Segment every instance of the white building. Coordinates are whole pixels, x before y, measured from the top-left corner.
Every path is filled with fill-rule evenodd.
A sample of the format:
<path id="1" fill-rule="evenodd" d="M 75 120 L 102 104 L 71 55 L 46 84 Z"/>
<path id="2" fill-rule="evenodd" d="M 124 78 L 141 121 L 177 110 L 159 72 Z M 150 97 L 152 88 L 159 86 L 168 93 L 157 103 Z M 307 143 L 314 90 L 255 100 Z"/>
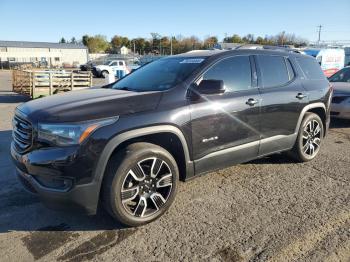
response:
<path id="1" fill-rule="evenodd" d="M 45 63 L 49 66 L 64 66 L 62 65 L 70 66 L 87 63 L 88 58 L 88 49 L 84 46 L 79 44 L 63 43 L 30 42 L 12 41 L 0 41 L 0 64 L 11 64 L 34 63 Z"/>
<path id="2" fill-rule="evenodd" d="M 129 49 L 127 47 L 123 46 L 120 48 L 120 54 L 125 55 L 129 54 Z"/>

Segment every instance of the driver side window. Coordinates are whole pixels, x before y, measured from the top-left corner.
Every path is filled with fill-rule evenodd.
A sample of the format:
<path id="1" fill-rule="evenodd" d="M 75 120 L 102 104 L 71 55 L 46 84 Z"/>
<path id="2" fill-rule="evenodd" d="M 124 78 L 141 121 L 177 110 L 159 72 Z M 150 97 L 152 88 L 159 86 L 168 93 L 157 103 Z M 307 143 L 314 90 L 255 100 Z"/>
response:
<path id="1" fill-rule="evenodd" d="M 236 56 L 234 57 L 226 58 L 220 61 L 215 64 L 203 75 L 202 80 L 223 80 L 226 92 L 232 92 L 246 90 L 251 88 L 251 69 L 249 56 Z"/>

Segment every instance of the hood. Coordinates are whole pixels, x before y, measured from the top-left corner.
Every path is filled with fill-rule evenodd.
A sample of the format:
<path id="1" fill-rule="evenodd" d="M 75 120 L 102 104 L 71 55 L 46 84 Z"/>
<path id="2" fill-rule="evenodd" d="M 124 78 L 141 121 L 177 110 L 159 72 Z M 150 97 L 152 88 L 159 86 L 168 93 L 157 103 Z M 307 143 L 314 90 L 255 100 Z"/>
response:
<path id="1" fill-rule="evenodd" d="M 346 82 L 331 82 L 331 84 L 334 88 L 334 90 L 333 95 L 343 95 L 350 96 L 350 83 Z"/>
<path id="2" fill-rule="evenodd" d="M 112 89 L 98 88 L 100 89 L 91 89 L 80 91 L 75 91 L 51 96 L 34 100 L 21 104 L 17 109 L 26 115 L 32 122 L 76 122 L 123 115 L 137 113 L 145 111 L 154 110 L 157 106 L 161 96 L 161 92 L 134 92 Z"/>

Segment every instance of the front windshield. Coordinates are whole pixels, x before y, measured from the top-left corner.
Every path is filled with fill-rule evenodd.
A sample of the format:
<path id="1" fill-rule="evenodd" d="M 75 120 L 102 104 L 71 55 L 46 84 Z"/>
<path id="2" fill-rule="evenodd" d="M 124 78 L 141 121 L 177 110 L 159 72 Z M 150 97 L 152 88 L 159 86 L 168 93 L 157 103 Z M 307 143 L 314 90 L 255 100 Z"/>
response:
<path id="1" fill-rule="evenodd" d="M 169 89 L 173 87 L 177 84 L 185 80 L 194 70 L 200 66 L 205 59 L 204 57 L 169 57 L 154 61 L 138 69 L 131 74 L 127 76 L 115 83 L 112 87 L 114 89 L 123 89 L 127 90 L 140 92 L 147 91 L 161 91 Z"/>
<path id="2" fill-rule="evenodd" d="M 339 71 L 329 78 L 329 81 L 332 82 L 350 82 L 350 68 L 343 68 L 343 69 Z"/>

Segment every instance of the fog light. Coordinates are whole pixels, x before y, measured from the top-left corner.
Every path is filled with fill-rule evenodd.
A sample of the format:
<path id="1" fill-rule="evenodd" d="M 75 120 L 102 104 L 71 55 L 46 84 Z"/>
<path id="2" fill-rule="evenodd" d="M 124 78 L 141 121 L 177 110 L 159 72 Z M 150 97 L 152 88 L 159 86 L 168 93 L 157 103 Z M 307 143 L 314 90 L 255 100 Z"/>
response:
<path id="1" fill-rule="evenodd" d="M 72 187 L 73 183 L 72 179 L 68 178 L 60 177 L 39 176 L 35 176 L 35 178 L 38 182 L 38 183 L 44 187 L 51 189 L 60 190 L 64 190 L 64 191 L 68 190 Z"/>

